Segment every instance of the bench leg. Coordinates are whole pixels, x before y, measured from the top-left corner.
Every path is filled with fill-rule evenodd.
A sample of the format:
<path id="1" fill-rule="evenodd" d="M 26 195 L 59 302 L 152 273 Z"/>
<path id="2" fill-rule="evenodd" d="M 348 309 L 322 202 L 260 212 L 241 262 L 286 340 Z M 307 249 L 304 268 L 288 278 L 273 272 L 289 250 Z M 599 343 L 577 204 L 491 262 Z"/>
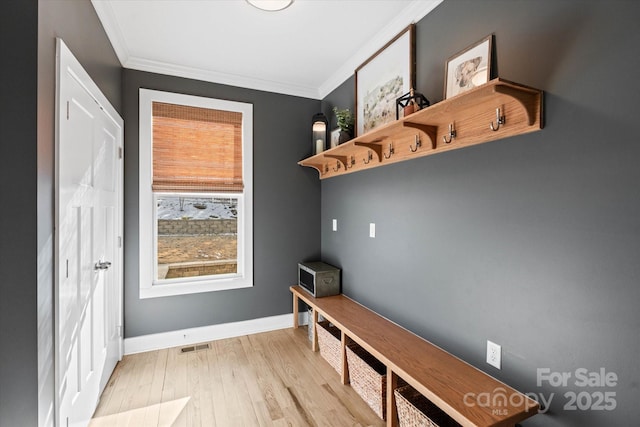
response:
<path id="1" fill-rule="evenodd" d="M 341 378 L 342 384 L 346 385 L 349 384 L 349 373 L 347 359 L 346 351 L 347 341 L 347 337 L 343 330 L 341 332 L 341 346 L 342 368 L 342 373 Z"/>
<path id="2" fill-rule="evenodd" d="M 313 327 L 313 334 L 312 351 L 317 352 L 319 349 L 317 333 L 317 330 L 318 314 L 317 310 L 314 306 L 313 310 L 312 323 L 311 327 Z"/>
<path id="3" fill-rule="evenodd" d="M 386 409 L 387 427 L 398 427 L 398 420 L 396 407 L 395 400 L 394 391 L 397 387 L 398 381 L 398 376 L 392 371 L 390 367 L 387 367 L 387 382 L 386 405 L 387 405 Z"/>
<path id="4" fill-rule="evenodd" d="M 299 299 L 295 293 L 293 293 L 293 329 L 297 329 L 299 325 L 298 319 L 299 315 L 298 310 L 299 310 L 298 303 Z"/>

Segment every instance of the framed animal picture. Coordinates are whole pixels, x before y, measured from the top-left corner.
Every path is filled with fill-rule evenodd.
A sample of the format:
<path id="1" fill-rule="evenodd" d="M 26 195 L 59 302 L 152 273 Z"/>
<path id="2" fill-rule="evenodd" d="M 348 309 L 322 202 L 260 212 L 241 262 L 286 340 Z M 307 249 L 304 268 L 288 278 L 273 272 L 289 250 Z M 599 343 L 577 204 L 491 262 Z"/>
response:
<path id="1" fill-rule="evenodd" d="M 457 53 L 448 59 L 445 65 L 445 78 L 444 99 L 450 98 L 478 86 L 488 82 L 491 78 L 493 34 L 492 34 Z"/>

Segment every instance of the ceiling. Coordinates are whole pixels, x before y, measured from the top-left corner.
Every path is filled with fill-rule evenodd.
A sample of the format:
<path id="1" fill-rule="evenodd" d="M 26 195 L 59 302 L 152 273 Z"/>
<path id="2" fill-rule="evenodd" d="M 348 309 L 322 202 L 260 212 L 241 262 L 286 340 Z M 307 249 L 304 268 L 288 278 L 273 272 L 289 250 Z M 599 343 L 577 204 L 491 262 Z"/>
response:
<path id="1" fill-rule="evenodd" d="M 244 0 L 91 0 L 123 67 L 261 90 L 317 99 L 321 99 L 352 75 L 354 70 L 409 24 L 420 20 L 443 0 L 297 0 L 287 9 L 277 12 L 266 12 L 253 7 Z"/>

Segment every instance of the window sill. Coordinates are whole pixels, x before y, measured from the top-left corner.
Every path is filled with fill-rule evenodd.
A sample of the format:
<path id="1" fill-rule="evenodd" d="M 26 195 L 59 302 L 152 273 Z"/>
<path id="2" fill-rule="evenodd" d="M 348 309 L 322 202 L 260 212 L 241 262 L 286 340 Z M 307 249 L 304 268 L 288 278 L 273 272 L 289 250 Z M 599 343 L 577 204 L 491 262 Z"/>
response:
<path id="1" fill-rule="evenodd" d="M 253 280 L 221 280 L 214 281 L 195 283 L 165 284 L 159 285 L 155 285 L 140 288 L 140 299 L 144 299 L 162 297 L 181 295 L 210 292 L 239 289 L 253 287 Z"/>

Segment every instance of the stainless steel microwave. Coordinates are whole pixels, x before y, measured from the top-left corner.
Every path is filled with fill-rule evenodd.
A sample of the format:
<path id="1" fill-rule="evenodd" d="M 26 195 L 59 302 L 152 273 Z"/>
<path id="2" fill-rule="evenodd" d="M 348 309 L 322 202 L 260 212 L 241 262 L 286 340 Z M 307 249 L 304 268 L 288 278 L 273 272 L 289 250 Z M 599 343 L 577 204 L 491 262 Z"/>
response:
<path id="1" fill-rule="evenodd" d="M 310 293 L 316 298 L 340 294 L 341 290 L 340 273 L 340 269 L 322 262 L 307 262 L 298 264 L 298 284 L 304 289 Z"/>

